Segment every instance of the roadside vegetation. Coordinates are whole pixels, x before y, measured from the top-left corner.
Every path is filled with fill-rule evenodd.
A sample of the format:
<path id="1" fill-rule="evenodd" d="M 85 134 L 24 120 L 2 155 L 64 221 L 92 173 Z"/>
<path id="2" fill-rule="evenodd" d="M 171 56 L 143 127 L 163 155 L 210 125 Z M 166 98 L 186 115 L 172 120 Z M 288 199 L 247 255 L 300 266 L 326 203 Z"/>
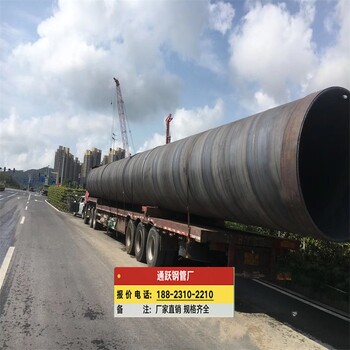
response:
<path id="1" fill-rule="evenodd" d="M 350 275 L 350 243 L 336 243 L 323 241 L 310 238 L 302 238 L 302 246 L 299 251 L 291 252 L 279 263 L 292 273 L 292 281 L 287 281 L 290 288 L 314 299 L 350 313 L 349 301 L 350 283 L 349 275 Z"/>
<path id="2" fill-rule="evenodd" d="M 48 192 L 47 194 L 49 203 L 56 207 L 57 208 L 62 211 L 68 212 L 69 210 L 69 205 L 70 201 L 81 196 L 85 194 L 85 190 L 83 189 L 74 188 L 59 186 L 51 186 L 48 188 Z"/>
<path id="3" fill-rule="evenodd" d="M 20 186 L 17 181 L 13 179 L 12 175 L 4 172 L 0 172 L 0 183 L 3 183 L 5 186 L 5 188 L 8 187 L 16 189 L 20 189 Z"/>
<path id="4" fill-rule="evenodd" d="M 324 241 L 282 231 L 253 226 L 227 222 L 227 227 L 240 230 L 282 238 L 294 239 L 300 241 L 302 247 L 297 251 L 292 251 L 288 254 L 283 256 L 278 263 L 279 271 L 291 272 L 291 280 L 277 282 L 282 286 L 301 294 L 314 300 L 324 303 L 341 310 L 350 313 L 349 299 L 350 293 L 350 243 L 337 243 Z"/>

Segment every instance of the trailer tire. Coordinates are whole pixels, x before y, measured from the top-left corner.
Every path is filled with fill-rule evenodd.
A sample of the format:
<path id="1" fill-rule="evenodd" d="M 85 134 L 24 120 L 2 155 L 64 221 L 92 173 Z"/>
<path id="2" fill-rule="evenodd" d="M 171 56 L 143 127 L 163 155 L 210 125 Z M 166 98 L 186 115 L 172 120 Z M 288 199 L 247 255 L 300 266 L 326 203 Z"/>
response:
<path id="1" fill-rule="evenodd" d="M 84 211 L 84 219 L 83 217 L 84 221 L 84 224 L 88 224 L 89 222 L 89 217 L 87 215 L 87 208 L 85 208 Z"/>
<path id="2" fill-rule="evenodd" d="M 146 262 L 146 246 L 148 234 L 148 230 L 146 226 L 141 222 L 137 225 L 135 236 L 135 254 L 136 260 L 142 262 Z"/>
<path id="3" fill-rule="evenodd" d="M 93 207 L 90 211 L 89 221 L 89 225 L 91 229 L 93 226 L 93 221 L 95 210 Z"/>
<path id="4" fill-rule="evenodd" d="M 158 231 L 155 227 L 152 227 L 149 231 L 147 239 L 146 248 L 146 261 L 148 266 L 164 266 L 165 251 L 161 249 L 161 237 Z"/>
<path id="5" fill-rule="evenodd" d="M 130 219 L 128 223 L 125 235 L 125 240 L 126 252 L 130 255 L 134 255 L 135 249 L 135 237 L 136 227 L 134 221 Z"/>
<path id="6" fill-rule="evenodd" d="M 101 226 L 100 223 L 97 222 L 97 211 L 98 210 L 94 209 L 93 216 L 92 228 L 95 230 L 100 230 Z"/>

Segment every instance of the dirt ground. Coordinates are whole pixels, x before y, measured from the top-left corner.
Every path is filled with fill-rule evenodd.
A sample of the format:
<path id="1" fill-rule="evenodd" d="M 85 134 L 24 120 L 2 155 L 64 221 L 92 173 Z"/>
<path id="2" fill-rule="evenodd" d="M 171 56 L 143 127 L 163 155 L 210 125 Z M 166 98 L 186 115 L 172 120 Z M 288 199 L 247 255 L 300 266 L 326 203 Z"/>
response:
<path id="1" fill-rule="evenodd" d="M 316 350 L 331 349 L 327 344 L 323 345 L 296 331 L 289 326 L 281 323 L 264 314 L 250 314 L 235 312 L 234 321 L 226 319 L 206 319 L 205 321 L 207 328 L 209 323 L 212 323 L 213 328 L 219 327 L 220 331 L 220 340 L 225 343 L 226 338 L 235 338 L 238 340 L 247 339 L 249 344 L 256 346 L 256 349 L 263 350 L 303 350 Z"/>

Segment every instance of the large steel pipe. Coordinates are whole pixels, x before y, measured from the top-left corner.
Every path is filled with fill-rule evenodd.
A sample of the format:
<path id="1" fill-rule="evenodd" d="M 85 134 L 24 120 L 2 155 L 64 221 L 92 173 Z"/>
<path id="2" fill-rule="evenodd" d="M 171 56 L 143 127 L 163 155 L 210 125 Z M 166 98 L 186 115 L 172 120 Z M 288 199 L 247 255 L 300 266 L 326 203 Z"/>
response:
<path id="1" fill-rule="evenodd" d="M 87 181 L 87 189 L 91 196 L 99 197 L 113 201 L 156 206 L 178 212 L 189 213 L 201 216 L 284 230 L 334 241 L 345 241 L 349 239 L 349 91 L 339 87 L 332 87 L 298 100 L 249 117 L 133 156 L 92 170 Z"/>

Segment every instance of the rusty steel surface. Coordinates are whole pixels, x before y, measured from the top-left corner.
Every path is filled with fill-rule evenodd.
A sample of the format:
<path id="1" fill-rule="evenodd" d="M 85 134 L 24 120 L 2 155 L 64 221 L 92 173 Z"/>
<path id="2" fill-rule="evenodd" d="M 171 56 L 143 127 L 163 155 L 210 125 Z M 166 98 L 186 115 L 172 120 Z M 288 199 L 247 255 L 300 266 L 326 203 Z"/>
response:
<path id="1" fill-rule="evenodd" d="M 229 220 L 241 223 L 283 230 L 334 241 L 349 241 L 349 91 L 339 87 L 332 87 L 297 100 L 211 130 L 91 170 L 87 182 L 87 189 L 90 195 L 122 203 L 157 206 L 165 209 L 212 218 Z"/>

